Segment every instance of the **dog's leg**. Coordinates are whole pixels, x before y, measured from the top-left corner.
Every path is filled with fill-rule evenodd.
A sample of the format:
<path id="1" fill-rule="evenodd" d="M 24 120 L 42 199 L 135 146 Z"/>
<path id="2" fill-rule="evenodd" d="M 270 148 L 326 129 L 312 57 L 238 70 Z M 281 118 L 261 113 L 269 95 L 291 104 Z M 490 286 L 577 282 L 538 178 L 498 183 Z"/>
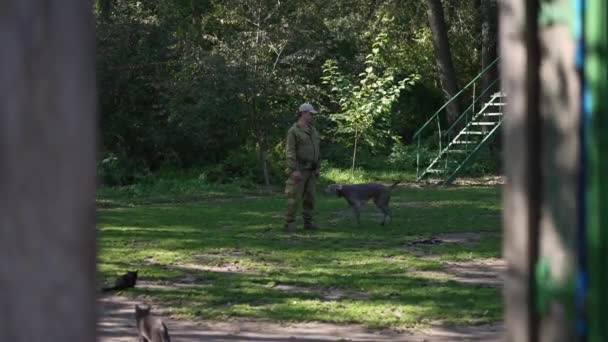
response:
<path id="1" fill-rule="evenodd" d="M 355 213 L 357 225 L 360 225 L 360 210 L 361 210 L 360 206 L 357 206 L 353 207 Z"/>
<path id="2" fill-rule="evenodd" d="M 384 226 L 385 225 L 389 223 L 391 219 L 391 211 L 389 207 L 390 195 L 386 194 L 374 198 L 374 202 L 376 206 L 381 212 L 383 214 L 383 218 L 380 224 Z"/>
<path id="3" fill-rule="evenodd" d="M 360 201 L 352 200 L 348 200 L 348 202 L 351 207 L 353 211 L 358 225 L 360 224 L 360 214 L 362 203 L 358 202 Z"/>
<path id="4" fill-rule="evenodd" d="M 391 212 L 389 207 L 382 205 L 377 203 L 376 206 L 377 208 L 383 215 L 382 221 L 379 223 L 384 226 L 389 223 L 391 218 Z"/>
<path id="5" fill-rule="evenodd" d="M 383 226 L 391 222 L 391 211 L 389 207 L 383 207 L 385 208 L 380 208 L 384 216 L 383 215 L 383 219 L 381 223 Z"/>

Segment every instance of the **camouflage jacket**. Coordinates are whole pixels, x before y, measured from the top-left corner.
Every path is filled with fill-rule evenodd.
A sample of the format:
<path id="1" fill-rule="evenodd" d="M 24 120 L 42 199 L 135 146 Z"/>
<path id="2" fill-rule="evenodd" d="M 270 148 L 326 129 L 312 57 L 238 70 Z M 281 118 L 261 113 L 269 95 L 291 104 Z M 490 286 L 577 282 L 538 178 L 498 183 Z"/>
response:
<path id="1" fill-rule="evenodd" d="M 312 126 L 307 129 L 300 128 L 296 122 L 287 132 L 286 147 L 286 168 L 285 170 L 288 175 L 297 170 L 316 170 L 319 168 L 320 150 L 320 137 L 316 129 Z"/>

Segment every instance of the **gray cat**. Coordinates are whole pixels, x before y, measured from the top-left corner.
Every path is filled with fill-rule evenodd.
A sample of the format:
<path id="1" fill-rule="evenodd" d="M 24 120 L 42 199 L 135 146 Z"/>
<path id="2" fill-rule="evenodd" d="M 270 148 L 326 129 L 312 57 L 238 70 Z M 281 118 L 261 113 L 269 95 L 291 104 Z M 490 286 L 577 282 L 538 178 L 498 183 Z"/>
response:
<path id="1" fill-rule="evenodd" d="M 135 311 L 136 323 L 140 342 L 171 342 L 167 328 L 160 317 L 153 316 L 150 312 L 152 308 L 148 305 L 135 305 Z"/>

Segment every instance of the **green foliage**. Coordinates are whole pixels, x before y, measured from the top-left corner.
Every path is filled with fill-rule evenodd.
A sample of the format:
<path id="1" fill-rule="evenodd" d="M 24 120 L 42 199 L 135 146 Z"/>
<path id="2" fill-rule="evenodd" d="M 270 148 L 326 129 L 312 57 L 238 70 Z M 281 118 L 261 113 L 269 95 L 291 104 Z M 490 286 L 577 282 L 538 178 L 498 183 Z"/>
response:
<path id="1" fill-rule="evenodd" d="M 263 0 L 230 0 L 215 3 L 213 9 L 205 19 L 206 27 L 204 37 L 211 45 L 210 53 L 216 56 L 221 56 L 232 69 L 239 70 L 242 74 L 242 88 L 238 96 L 243 105 L 241 126 L 245 128 L 249 145 L 266 152 L 283 138 L 285 128 L 286 113 L 293 113 L 299 102 L 303 102 L 313 87 L 306 77 L 310 69 L 298 72 L 303 64 L 314 64 L 313 56 L 309 54 L 311 48 L 303 44 L 312 33 L 309 21 L 313 20 L 299 3 Z M 268 167 L 265 160 L 259 160 L 258 167 L 260 174 L 263 167 Z"/>
<path id="2" fill-rule="evenodd" d="M 351 78 L 343 75 L 338 70 L 337 62 L 333 60 L 327 60 L 323 67 L 323 83 L 328 85 L 335 96 L 335 101 L 339 104 L 341 111 L 330 115 L 331 119 L 337 123 L 336 134 L 340 136 L 347 136 L 354 147 L 353 158 L 353 168 L 354 168 L 358 142 L 365 143 L 373 148 L 391 136 L 390 126 L 388 122 L 391 107 L 398 98 L 401 91 L 410 88 L 419 77 L 415 75 L 396 81 L 394 68 L 384 68 L 383 52 L 388 46 L 388 36 L 383 32 L 376 37 L 372 46 L 372 52 L 365 57 L 365 71 L 359 74 L 359 81 L 355 83 Z"/>
<path id="3" fill-rule="evenodd" d="M 105 184 L 124 184 L 138 182 L 165 168 L 200 168 L 221 170 L 230 150 L 245 154 L 243 168 L 255 164 L 256 172 L 242 171 L 251 182 L 263 182 L 259 149 L 266 152 L 271 182 L 282 183 L 281 157 L 275 157 L 273 149 L 284 139 L 285 132 L 292 122 L 294 109 L 304 101 L 315 103 L 322 110 L 316 121 L 320 131 L 328 136 L 323 145 L 339 144 L 342 155 L 333 154 L 333 160 L 350 158 L 354 155 L 346 149 L 353 145 L 355 133 L 362 134 L 358 165 L 380 165 L 375 159 L 390 153 L 394 135 L 409 143 L 412 134 L 429 114 L 441 105 L 442 97 L 437 81 L 431 36 L 426 23 L 425 8 L 420 2 L 362 1 L 339 0 L 328 2 L 305 1 L 239 0 L 152 1 L 98 0 L 95 4 L 97 40 L 97 74 L 101 115 L 101 137 L 104 162 L 99 162 L 99 172 Z M 479 35 L 474 28 L 475 12 L 470 2 L 447 2 L 446 11 L 455 61 L 461 80 L 467 81 L 479 71 Z M 347 113 L 338 103 L 331 103 L 340 94 L 323 92 L 323 63 L 334 60 L 334 70 L 351 83 L 349 108 L 352 116 L 332 116 L 333 122 L 325 113 Z M 394 91 L 400 81 L 409 78 L 404 85 L 408 92 Z M 414 79 L 409 74 L 420 75 L 414 87 L 407 84 Z"/>
<path id="4" fill-rule="evenodd" d="M 499 173 L 501 169 L 500 160 L 500 154 L 496 150 L 492 150 L 489 146 L 485 146 L 478 152 L 473 161 L 471 165 L 468 166 L 464 173 L 465 176 L 478 176 L 495 175 Z"/>
<path id="5" fill-rule="evenodd" d="M 393 168 L 395 169 L 386 168 L 373 170 L 357 168 L 353 171 L 343 168 L 339 168 L 330 166 L 326 166 L 321 176 L 321 185 L 323 186 L 328 184 L 337 183 L 353 184 L 379 182 L 382 183 L 391 183 L 397 180 L 399 180 L 404 183 L 415 181 L 415 172 Z"/>
<path id="6" fill-rule="evenodd" d="M 113 186 L 144 182 L 150 174 L 149 169 L 146 168 L 141 161 L 134 160 L 130 160 L 124 155 L 117 155 L 111 152 L 110 152 L 99 162 L 97 168 L 98 172 L 98 176 L 104 186 Z"/>
<path id="7" fill-rule="evenodd" d="M 208 168 L 205 174 L 208 181 L 216 183 L 235 183 L 237 182 L 253 184 L 259 184 L 263 182 L 263 175 L 261 174 L 260 161 L 258 155 L 259 151 L 248 151 L 236 150 L 229 153 L 227 157 L 218 165 Z M 282 177 L 282 173 L 274 160 L 270 159 L 267 161 L 272 179 L 276 184 L 279 180 L 276 178 Z"/>
<path id="8" fill-rule="evenodd" d="M 264 180 L 260 165 L 259 149 L 245 149 L 241 148 L 229 152 L 224 160 L 218 164 L 204 168 L 203 178 L 210 183 L 229 184 L 239 184 L 251 186 L 258 184 L 262 184 Z M 267 152 L 265 160 L 271 184 L 281 184 L 285 181 L 284 168 L 285 163 L 284 158 L 284 152 L 282 144 L 278 144 L 271 150 Z"/>
<path id="9" fill-rule="evenodd" d="M 392 151 L 387 159 L 387 163 L 401 169 L 410 171 L 414 173 L 416 172 L 417 162 L 417 157 L 421 160 L 428 160 L 433 158 L 436 153 L 434 150 L 428 149 L 424 144 L 419 148 L 415 144 L 407 145 L 399 143 L 393 145 Z"/>

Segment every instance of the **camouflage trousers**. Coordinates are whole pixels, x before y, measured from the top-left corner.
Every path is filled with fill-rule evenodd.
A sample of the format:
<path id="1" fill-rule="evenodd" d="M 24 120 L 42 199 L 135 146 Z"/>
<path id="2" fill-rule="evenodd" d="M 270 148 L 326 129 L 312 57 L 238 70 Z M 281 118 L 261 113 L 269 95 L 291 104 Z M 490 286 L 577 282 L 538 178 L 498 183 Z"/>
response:
<path id="1" fill-rule="evenodd" d="M 286 223 L 294 222 L 300 202 L 302 202 L 302 215 L 305 224 L 312 224 L 315 201 L 316 177 L 313 170 L 302 170 L 301 172 L 302 178 L 296 183 L 290 176 L 286 182 L 285 193 L 287 200 L 287 206 Z"/>

